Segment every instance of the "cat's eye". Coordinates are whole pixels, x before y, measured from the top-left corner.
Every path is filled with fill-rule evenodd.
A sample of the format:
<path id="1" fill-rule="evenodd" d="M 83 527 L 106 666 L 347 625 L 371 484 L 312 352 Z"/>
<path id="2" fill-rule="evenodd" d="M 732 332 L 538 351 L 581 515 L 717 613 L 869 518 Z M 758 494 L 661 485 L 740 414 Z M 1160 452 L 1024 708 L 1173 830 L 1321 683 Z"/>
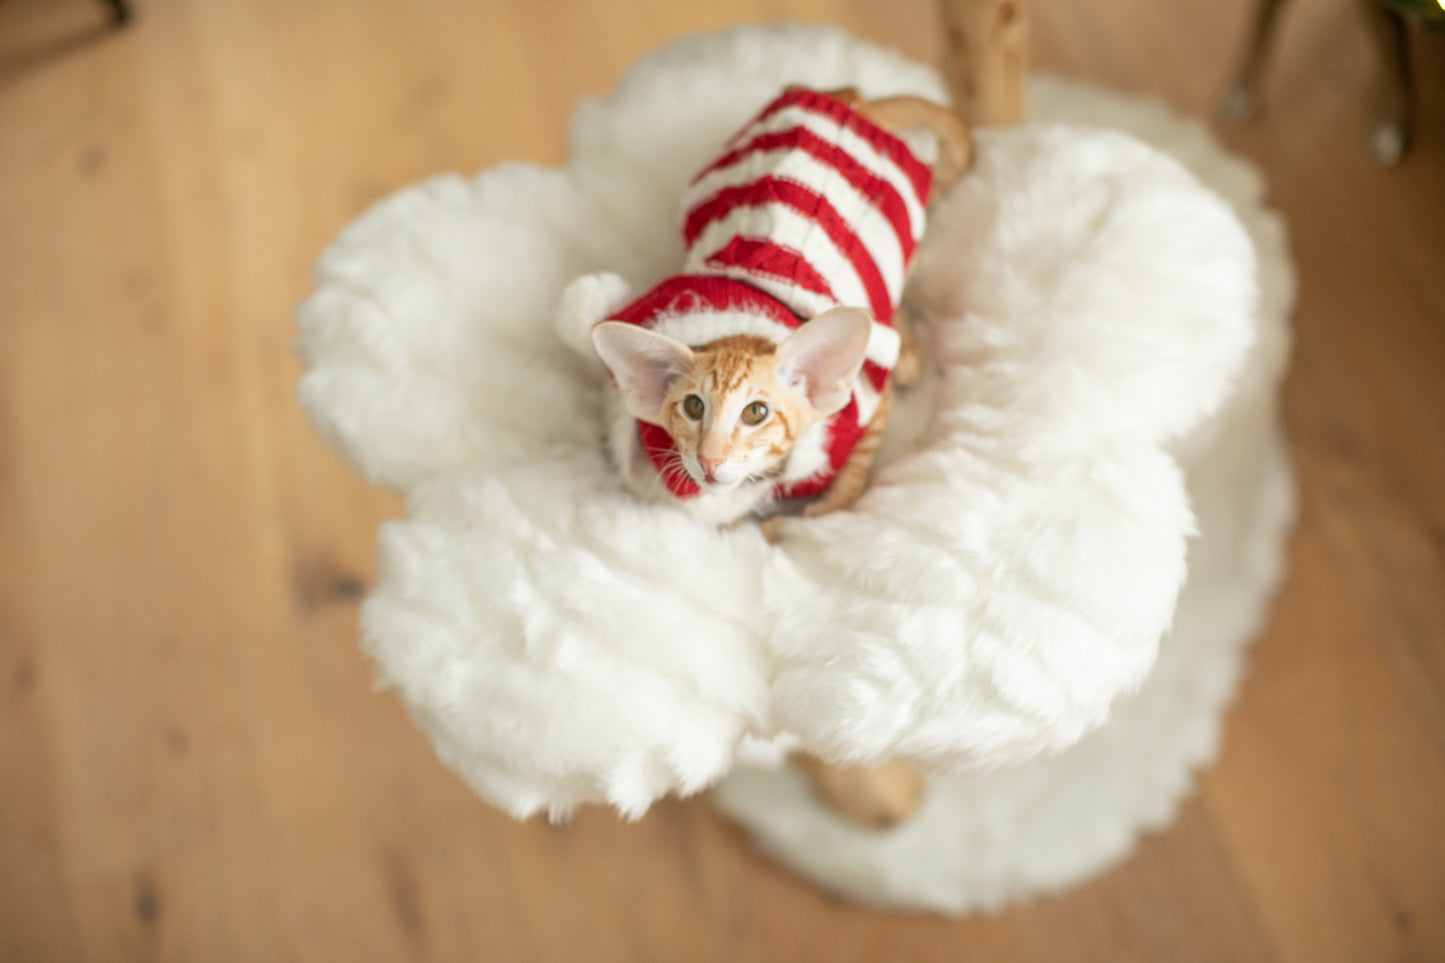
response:
<path id="1" fill-rule="evenodd" d="M 683 402 L 683 409 L 686 415 L 695 420 L 701 420 L 705 409 L 704 401 L 697 394 L 691 394 L 686 397 Z"/>
<path id="2" fill-rule="evenodd" d="M 741 419 L 745 425 L 754 426 L 762 423 L 770 413 L 770 409 L 765 403 L 754 401 L 744 408 Z"/>

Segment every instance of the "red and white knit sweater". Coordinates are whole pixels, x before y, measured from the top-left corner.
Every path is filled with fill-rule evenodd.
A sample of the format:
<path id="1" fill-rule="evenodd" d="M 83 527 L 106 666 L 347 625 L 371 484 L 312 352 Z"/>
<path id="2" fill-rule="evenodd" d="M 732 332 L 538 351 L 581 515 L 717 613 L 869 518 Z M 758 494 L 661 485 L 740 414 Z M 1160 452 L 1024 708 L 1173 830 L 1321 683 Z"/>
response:
<path id="1" fill-rule="evenodd" d="M 891 323 L 905 280 L 907 266 L 923 230 L 932 171 L 902 140 L 871 122 L 844 102 L 814 90 L 791 89 L 776 99 L 729 141 L 723 154 L 695 177 L 683 199 L 684 273 L 666 280 L 610 317 L 614 320 L 640 324 L 695 347 L 734 334 L 758 334 L 779 343 L 806 320 L 838 304 L 870 308 L 875 320 L 864 365 L 849 404 L 799 440 L 775 488 L 779 498 L 810 497 L 825 492 L 866 430 L 898 355 L 899 338 Z M 659 472 L 675 450 L 672 438 L 659 426 L 638 422 L 640 443 Z M 685 499 L 701 491 L 681 473 L 665 473 L 671 493 Z"/>

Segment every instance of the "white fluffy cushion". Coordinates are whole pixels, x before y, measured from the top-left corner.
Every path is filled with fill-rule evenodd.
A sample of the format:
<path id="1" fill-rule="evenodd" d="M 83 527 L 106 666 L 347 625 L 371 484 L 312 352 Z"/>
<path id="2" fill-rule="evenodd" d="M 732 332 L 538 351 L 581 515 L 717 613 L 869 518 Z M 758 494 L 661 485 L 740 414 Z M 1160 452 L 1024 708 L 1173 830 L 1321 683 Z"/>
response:
<path id="1" fill-rule="evenodd" d="M 666 506 L 642 504 L 623 489 L 601 452 L 602 368 L 580 361 L 554 335 L 549 316 L 565 283 L 579 273 L 613 269 L 643 289 L 679 266 L 675 200 L 686 179 L 735 127 L 786 83 L 944 97 L 932 73 L 829 29 L 769 26 L 683 40 L 641 61 L 608 99 L 578 109 L 566 168 L 500 167 L 471 180 L 446 176 L 397 194 L 347 229 L 319 263 L 316 294 L 302 307 L 303 400 L 320 429 L 370 480 L 408 492 L 408 519 L 383 528 L 381 580 L 362 613 L 367 646 L 448 762 L 487 799 L 519 816 L 603 800 L 635 815 L 663 793 L 697 791 L 730 769 L 741 736 L 792 733 L 808 748 L 836 761 L 871 762 L 901 756 L 931 771 L 962 772 L 1013 764 L 1074 744 L 1149 672 L 1184 577 L 1185 540 L 1194 525 L 1179 469 L 1164 447 L 1218 408 L 1250 345 L 1255 294 L 1253 249 L 1231 211 L 1172 160 L 1119 133 L 1048 125 L 982 134 L 977 168 L 934 213 L 908 295 L 932 320 L 923 333 L 931 367 L 921 386 L 903 398 L 873 485 L 851 512 L 789 524 L 782 544 L 769 547 L 752 526 L 720 534 Z"/>

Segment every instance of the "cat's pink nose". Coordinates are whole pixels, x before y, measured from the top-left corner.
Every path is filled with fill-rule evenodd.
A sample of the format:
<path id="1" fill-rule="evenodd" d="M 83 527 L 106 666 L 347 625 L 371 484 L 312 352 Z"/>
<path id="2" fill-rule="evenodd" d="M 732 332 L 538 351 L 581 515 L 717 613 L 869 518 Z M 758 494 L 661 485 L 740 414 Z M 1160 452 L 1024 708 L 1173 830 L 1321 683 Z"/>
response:
<path id="1" fill-rule="evenodd" d="M 723 459 L 712 459 L 699 455 L 699 465 L 706 481 L 712 483 L 716 481 L 715 473 L 717 469 L 723 463 Z"/>

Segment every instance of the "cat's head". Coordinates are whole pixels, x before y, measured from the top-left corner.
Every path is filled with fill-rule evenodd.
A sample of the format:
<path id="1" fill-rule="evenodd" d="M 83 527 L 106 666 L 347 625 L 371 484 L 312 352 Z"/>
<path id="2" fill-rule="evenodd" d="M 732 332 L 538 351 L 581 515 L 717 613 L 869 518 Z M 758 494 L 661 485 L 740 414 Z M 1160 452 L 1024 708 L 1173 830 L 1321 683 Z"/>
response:
<path id="1" fill-rule="evenodd" d="M 706 492 L 722 493 L 748 480 L 763 478 L 780 469 L 799 436 L 815 423 L 847 405 L 867 349 L 872 323 L 869 313 L 861 309 L 842 307 L 825 312 L 802 325 L 780 344 L 751 334 L 728 337 L 694 348 L 640 326 L 606 321 L 592 329 L 593 345 L 612 374 L 630 415 L 665 429 L 673 439 L 680 459 L 676 469 L 684 472 Z"/>

